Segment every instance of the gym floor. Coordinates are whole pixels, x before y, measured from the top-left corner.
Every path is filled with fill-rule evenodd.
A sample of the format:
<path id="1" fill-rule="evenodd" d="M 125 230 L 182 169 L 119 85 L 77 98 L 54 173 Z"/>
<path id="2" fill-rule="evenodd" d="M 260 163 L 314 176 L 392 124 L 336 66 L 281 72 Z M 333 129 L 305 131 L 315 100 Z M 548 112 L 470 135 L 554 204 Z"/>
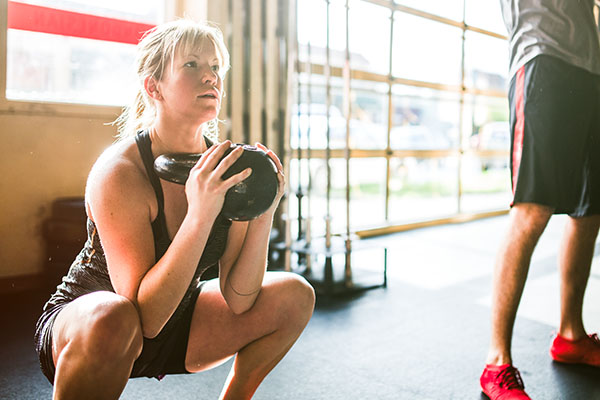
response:
<path id="1" fill-rule="evenodd" d="M 368 240 L 374 243 L 388 246 L 388 287 L 342 297 L 319 297 L 314 316 L 296 345 L 263 383 L 255 395 L 255 399 L 404 399 L 417 400 L 460 399 L 483 400 L 478 382 L 488 346 L 491 276 L 497 247 L 507 227 L 508 218 L 503 216 L 460 224 L 421 229 Z M 600 399 L 600 371 L 585 366 L 566 366 L 552 362 L 548 354 L 549 345 L 558 320 L 558 281 L 556 258 L 565 217 L 555 216 L 551 221 L 535 252 L 515 328 L 513 351 L 514 363 L 521 371 L 528 393 L 536 400 Z M 51 386 L 39 370 L 32 340 L 35 322 L 47 295 L 36 293 L 0 295 L 3 306 L 0 322 L 0 399 L 51 399 Z M 169 376 L 160 382 L 144 378 L 130 380 L 121 399 L 217 399 L 231 362 L 202 374 Z M 600 242 L 597 247 L 584 307 L 585 327 L 591 332 L 600 331 Z"/>

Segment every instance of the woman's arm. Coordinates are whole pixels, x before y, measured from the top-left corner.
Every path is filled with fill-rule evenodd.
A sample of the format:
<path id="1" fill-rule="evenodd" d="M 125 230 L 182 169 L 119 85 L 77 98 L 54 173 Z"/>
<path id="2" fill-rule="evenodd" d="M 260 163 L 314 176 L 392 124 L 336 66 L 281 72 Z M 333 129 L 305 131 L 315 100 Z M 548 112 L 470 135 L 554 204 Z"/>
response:
<path id="1" fill-rule="evenodd" d="M 253 305 L 260 292 L 267 264 L 269 239 L 274 213 L 284 192 L 285 182 L 281 163 L 274 153 L 262 145 L 256 144 L 272 158 L 278 169 L 277 175 L 279 183 L 278 192 L 271 207 L 263 214 L 257 218 L 246 223 L 234 223 L 230 231 L 227 248 L 220 262 L 220 268 L 219 275 L 221 292 L 230 308 L 235 314 L 240 314 L 250 309 Z"/>
<path id="2" fill-rule="evenodd" d="M 138 307 L 144 336 L 153 337 L 159 333 L 180 302 L 192 279 L 214 221 L 220 209 L 226 190 L 248 176 L 246 172 L 224 181 L 219 177 L 237 157 L 239 153 L 219 164 L 220 157 L 228 145 L 218 146 L 218 151 L 209 151 L 191 171 L 186 190 L 188 209 L 183 221 L 166 252 L 159 261 L 155 261 L 154 241 L 151 224 L 152 216 L 157 214 L 152 209 L 154 194 L 145 176 L 132 161 L 120 160 L 93 172 L 90 176 L 87 196 L 93 218 L 99 231 L 106 257 L 110 277 L 116 292 L 128 298 Z"/>
<path id="3" fill-rule="evenodd" d="M 272 217 L 267 220 L 261 219 L 261 223 L 257 220 L 246 222 L 233 223 L 229 234 L 227 248 L 219 263 L 219 275 L 221 292 L 232 312 L 240 314 L 250 309 L 253 305 L 260 291 L 267 264 L 268 240 L 272 222 Z"/>

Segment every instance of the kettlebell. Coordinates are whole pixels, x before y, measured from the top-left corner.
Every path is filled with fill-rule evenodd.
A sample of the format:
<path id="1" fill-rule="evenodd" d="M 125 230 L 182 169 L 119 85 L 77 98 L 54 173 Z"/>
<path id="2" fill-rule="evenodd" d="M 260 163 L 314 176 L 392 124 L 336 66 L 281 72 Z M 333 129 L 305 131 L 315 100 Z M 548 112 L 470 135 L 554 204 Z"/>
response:
<path id="1" fill-rule="evenodd" d="M 271 158 L 262 150 L 255 146 L 243 144 L 234 144 L 227 149 L 221 160 L 237 147 L 243 147 L 242 154 L 227 170 L 221 178 L 226 179 L 248 168 L 253 170 L 249 177 L 230 188 L 226 193 L 221 214 L 232 221 L 246 221 L 254 219 L 264 213 L 271 205 L 276 197 L 278 188 L 277 167 Z M 160 178 L 178 184 L 185 184 L 189 176 L 190 170 L 195 166 L 202 154 L 198 153 L 171 153 L 158 156 L 154 162 L 154 169 Z"/>

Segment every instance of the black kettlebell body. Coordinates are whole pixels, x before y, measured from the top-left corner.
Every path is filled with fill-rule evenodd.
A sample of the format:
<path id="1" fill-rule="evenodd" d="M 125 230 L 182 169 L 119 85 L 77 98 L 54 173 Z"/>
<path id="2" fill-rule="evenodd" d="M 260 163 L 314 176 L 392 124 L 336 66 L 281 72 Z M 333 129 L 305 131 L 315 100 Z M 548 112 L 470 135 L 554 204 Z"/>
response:
<path id="1" fill-rule="evenodd" d="M 221 213 L 228 219 L 236 221 L 246 221 L 254 219 L 266 211 L 274 201 L 278 189 L 277 168 L 269 156 L 262 150 L 254 146 L 239 144 L 235 144 L 225 151 L 223 158 L 238 146 L 242 146 L 244 152 L 223 175 L 222 179 L 226 179 L 248 168 L 252 169 L 251 175 L 241 182 L 232 187 L 227 191 Z M 165 154 L 158 157 L 154 163 L 154 168 L 160 178 L 179 184 L 185 184 L 191 170 L 198 161 L 202 154 L 177 153 L 179 154 Z"/>

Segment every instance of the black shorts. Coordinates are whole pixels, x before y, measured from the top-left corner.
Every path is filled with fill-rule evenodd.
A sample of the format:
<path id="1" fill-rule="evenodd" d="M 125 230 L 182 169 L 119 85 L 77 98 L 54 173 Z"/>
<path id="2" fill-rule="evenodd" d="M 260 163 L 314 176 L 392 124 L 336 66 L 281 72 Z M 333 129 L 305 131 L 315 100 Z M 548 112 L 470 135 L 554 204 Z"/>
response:
<path id="1" fill-rule="evenodd" d="M 512 205 L 522 202 L 530 202 L 548 206 L 554 209 L 554 214 L 568 214 L 574 217 L 600 214 L 600 77 L 580 68 L 571 65 L 555 57 L 542 55 L 535 58 L 519 69 L 511 81 L 509 92 L 511 136 L 511 172 L 513 196 Z"/>
<path id="2" fill-rule="evenodd" d="M 152 377 L 161 380 L 165 375 L 174 374 L 190 373 L 185 369 L 185 358 L 193 313 L 202 284 L 190 294 L 189 301 L 177 318 L 171 318 L 160 333 L 153 339 L 144 338 L 142 352 L 134 364 L 130 377 Z M 60 303 L 45 310 L 37 323 L 35 337 L 35 343 L 42 371 L 50 382 L 54 384 L 55 367 L 52 354 L 52 331 L 55 319 L 59 313 L 68 303 Z"/>

